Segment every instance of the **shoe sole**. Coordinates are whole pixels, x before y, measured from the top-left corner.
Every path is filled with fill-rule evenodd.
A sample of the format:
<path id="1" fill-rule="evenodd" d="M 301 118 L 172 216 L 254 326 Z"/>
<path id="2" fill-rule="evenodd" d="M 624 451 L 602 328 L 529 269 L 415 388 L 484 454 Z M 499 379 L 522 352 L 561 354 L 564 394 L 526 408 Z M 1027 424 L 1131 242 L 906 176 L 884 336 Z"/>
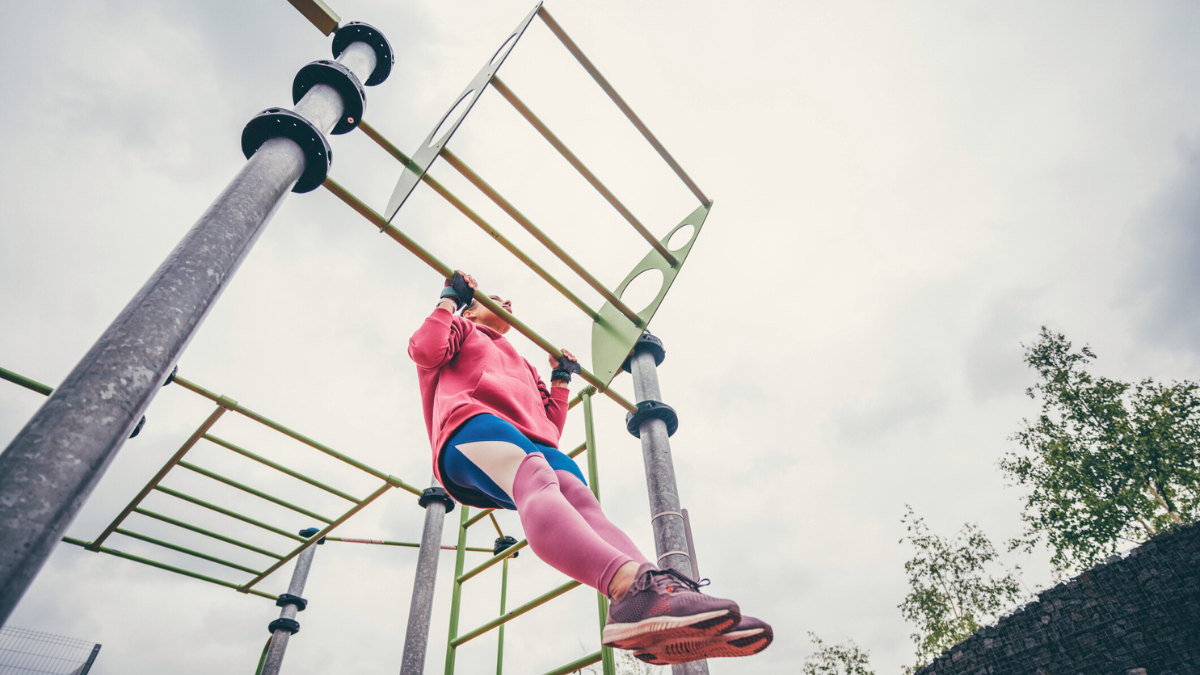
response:
<path id="1" fill-rule="evenodd" d="M 629 650 L 648 650 L 659 644 L 681 642 L 704 642 L 738 624 L 741 620 L 740 613 L 730 607 L 718 610 L 680 617 L 664 616 L 653 617 L 634 623 L 614 623 L 605 625 L 602 636 L 602 645 Z"/>
<path id="2" fill-rule="evenodd" d="M 634 656 L 640 660 L 653 665 L 671 665 L 712 658 L 728 658 L 754 655 L 766 649 L 773 642 L 773 631 L 768 627 L 733 631 L 719 635 L 706 641 L 674 641 L 657 645 L 645 650 L 635 652 Z"/>

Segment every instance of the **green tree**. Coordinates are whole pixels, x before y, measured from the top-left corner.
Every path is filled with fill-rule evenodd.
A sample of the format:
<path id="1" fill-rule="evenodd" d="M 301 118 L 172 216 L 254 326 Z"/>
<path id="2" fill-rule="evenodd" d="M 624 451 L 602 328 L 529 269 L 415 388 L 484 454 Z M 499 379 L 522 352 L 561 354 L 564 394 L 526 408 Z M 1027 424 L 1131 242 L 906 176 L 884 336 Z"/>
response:
<path id="1" fill-rule="evenodd" d="M 1027 529 L 1009 546 L 1028 550 L 1044 538 L 1053 552 L 1052 562 L 1060 574 L 1085 569 L 1114 554 L 1123 543 L 1135 543 L 1173 526 L 1196 520 L 1200 506 L 1200 400 L 1196 383 L 1186 381 L 1165 385 L 1148 378 L 1134 385 L 1104 377 L 1094 377 L 1085 369 L 1097 357 L 1088 346 L 1074 352 L 1064 335 L 1042 328 L 1038 342 L 1026 348 L 1024 361 L 1037 372 L 1039 380 L 1026 394 L 1041 402 L 1041 414 L 1012 437 L 1024 451 L 1009 453 L 999 466 L 1016 485 L 1030 488 L 1022 514 Z"/>
<path id="2" fill-rule="evenodd" d="M 1021 595 L 1019 582 L 1015 574 L 1005 570 L 999 577 L 989 574 L 989 570 L 998 567 L 996 551 L 988 538 L 974 524 L 967 524 L 952 538 L 948 540 L 930 533 L 922 518 L 917 517 L 909 505 L 901 522 L 907 526 L 908 534 L 899 541 L 910 542 L 916 553 L 905 565 L 910 591 L 899 607 L 905 619 L 917 628 L 911 636 L 916 646 L 916 665 L 905 670 L 910 673 L 972 634 L 986 622 L 995 618 L 1003 611 L 1016 605 Z"/>
<path id="3" fill-rule="evenodd" d="M 802 668 L 802 675 L 875 675 L 873 670 L 868 667 L 869 652 L 860 649 L 852 640 L 848 640 L 844 645 L 826 645 L 814 632 L 808 632 L 810 639 L 818 649 L 806 658 Z"/>

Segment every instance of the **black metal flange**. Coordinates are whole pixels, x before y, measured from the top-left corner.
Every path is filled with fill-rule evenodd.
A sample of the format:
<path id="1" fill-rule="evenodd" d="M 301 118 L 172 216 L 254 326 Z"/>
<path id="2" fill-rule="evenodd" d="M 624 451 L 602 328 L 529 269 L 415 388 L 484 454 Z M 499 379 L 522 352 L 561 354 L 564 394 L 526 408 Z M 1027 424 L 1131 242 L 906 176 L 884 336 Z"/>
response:
<path id="1" fill-rule="evenodd" d="M 277 630 L 281 629 L 286 630 L 293 635 L 300 630 L 300 625 L 298 621 L 292 619 L 280 618 L 272 621 L 268 626 L 269 632 L 273 634 Z"/>
<path id="2" fill-rule="evenodd" d="M 445 512 L 450 513 L 454 509 L 455 502 L 442 487 L 431 487 L 424 490 L 419 500 L 419 505 L 424 508 L 427 508 L 428 504 L 435 501 L 442 502 L 445 506 Z"/>
<path id="3" fill-rule="evenodd" d="M 275 604 L 280 607 L 291 605 L 295 606 L 298 611 L 303 611 L 307 608 L 308 601 L 305 599 L 295 595 L 285 593 L 278 597 Z"/>
<path id="4" fill-rule="evenodd" d="M 305 193 L 314 190 L 322 184 L 328 173 L 332 160 L 332 151 L 326 138 L 312 123 L 302 116 L 292 111 L 279 108 L 269 108 L 259 113 L 248 122 L 242 133 L 241 144 L 244 155 L 248 160 L 269 139 L 279 137 L 289 138 L 298 144 L 305 154 L 307 167 L 291 191 L 297 193 Z"/>
<path id="5" fill-rule="evenodd" d="M 177 363 L 173 369 L 164 382 L 162 386 L 165 387 L 170 384 L 174 381 L 178 373 L 179 367 Z"/>
<path id="6" fill-rule="evenodd" d="M 293 84 L 293 104 L 298 103 L 311 88 L 318 84 L 327 84 L 338 92 L 343 101 L 343 114 L 330 133 L 335 135 L 347 133 L 357 127 L 365 109 L 365 91 L 363 85 L 349 68 L 335 61 L 329 60 L 319 60 L 307 64 L 297 72 Z"/>
<path id="7" fill-rule="evenodd" d="M 627 430 L 634 436 L 640 439 L 640 428 L 642 423 L 650 419 L 660 419 L 666 423 L 668 436 L 672 436 L 678 430 L 678 417 L 673 408 L 662 402 L 648 400 L 637 403 L 637 412 L 626 414 Z"/>
<path id="8" fill-rule="evenodd" d="M 332 43 L 332 53 L 335 58 L 339 57 L 345 49 L 355 42 L 365 42 L 376 51 L 376 67 L 364 84 L 368 86 L 378 85 L 387 79 L 394 63 L 394 54 L 389 42 L 378 29 L 364 22 L 350 22 L 338 28 Z"/>
<path id="9" fill-rule="evenodd" d="M 660 366 L 665 359 L 665 351 L 662 341 L 648 332 L 643 332 L 622 365 L 623 370 L 627 372 L 632 373 L 631 363 L 633 355 L 643 351 L 648 351 L 654 356 L 655 366 Z"/>
<path id="10" fill-rule="evenodd" d="M 143 415 L 131 433 L 129 437 L 131 439 L 139 435 L 144 426 L 146 422 L 146 417 Z"/>
<path id="11" fill-rule="evenodd" d="M 496 539 L 494 544 L 493 555 L 498 555 L 509 548 L 510 548 L 518 543 L 514 537 L 510 536 L 504 536 Z M 519 552 L 515 552 L 511 557 L 516 558 L 519 554 Z"/>

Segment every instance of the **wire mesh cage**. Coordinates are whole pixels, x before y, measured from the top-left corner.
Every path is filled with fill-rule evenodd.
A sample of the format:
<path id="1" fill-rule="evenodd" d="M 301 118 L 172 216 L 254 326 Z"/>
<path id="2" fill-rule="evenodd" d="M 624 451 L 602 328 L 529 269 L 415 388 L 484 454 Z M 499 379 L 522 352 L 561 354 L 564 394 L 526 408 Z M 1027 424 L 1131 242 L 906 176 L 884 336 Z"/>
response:
<path id="1" fill-rule="evenodd" d="M 84 675 L 88 673 L 102 645 L 89 641 L 5 625 L 0 627 L 0 675 L 25 675 L 37 673 L 60 675 Z"/>

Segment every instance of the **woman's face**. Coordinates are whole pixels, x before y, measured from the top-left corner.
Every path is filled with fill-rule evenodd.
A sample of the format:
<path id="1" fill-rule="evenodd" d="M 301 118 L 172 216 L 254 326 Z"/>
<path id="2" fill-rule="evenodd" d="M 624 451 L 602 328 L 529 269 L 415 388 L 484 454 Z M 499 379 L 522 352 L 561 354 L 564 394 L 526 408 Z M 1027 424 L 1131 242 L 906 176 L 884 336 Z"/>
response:
<path id="1" fill-rule="evenodd" d="M 474 306 L 463 311 L 462 316 L 475 324 L 488 327 L 503 335 L 508 332 L 511 326 L 506 321 L 482 304 L 475 304 Z M 495 295 L 487 296 L 507 312 L 512 313 L 512 302 Z"/>

